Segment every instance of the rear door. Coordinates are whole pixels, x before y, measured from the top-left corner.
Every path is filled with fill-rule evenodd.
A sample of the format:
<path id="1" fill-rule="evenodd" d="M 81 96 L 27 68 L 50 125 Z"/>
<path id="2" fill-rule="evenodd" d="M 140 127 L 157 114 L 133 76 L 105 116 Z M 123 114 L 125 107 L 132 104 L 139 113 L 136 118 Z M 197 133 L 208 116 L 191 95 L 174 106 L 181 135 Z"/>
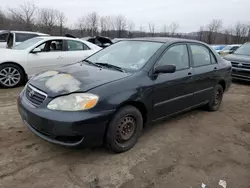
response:
<path id="1" fill-rule="evenodd" d="M 184 42 L 179 44 L 175 44 L 168 48 L 164 54 L 157 63 L 156 66 L 163 65 L 172 64 L 176 66 L 176 72 L 172 73 L 160 74 L 156 76 L 154 83 L 153 105 L 154 109 L 154 119 L 158 119 L 181 111 L 188 108 L 194 104 L 193 94 L 194 86 L 194 82 L 192 78 L 193 70 L 190 66 L 190 58 L 189 58 L 187 45 Z"/>
<path id="2" fill-rule="evenodd" d="M 66 54 L 65 47 L 65 41 L 63 40 L 49 40 L 45 42 L 36 47 L 41 49 L 41 52 L 36 53 L 32 53 L 32 50 L 28 55 L 27 59 L 28 65 L 28 70 L 30 74 L 34 74 L 42 71 L 49 70 L 65 65 L 68 63 L 67 59 L 65 58 Z"/>
<path id="3" fill-rule="evenodd" d="M 88 46 L 84 43 L 79 41 L 73 40 L 66 40 L 66 48 L 67 52 L 66 54 L 66 58 L 70 64 L 71 63 L 72 63 L 80 61 L 84 59 L 94 53 L 95 50 L 93 50 Z"/>
<path id="4" fill-rule="evenodd" d="M 196 85 L 194 93 L 195 100 L 196 104 L 199 104 L 209 100 L 212 95 L 212 93 L 213 89 L 217 82 L 219 76 L 219 72 L 218 71 L 219 67 L 215 56 L 211 50 L 206 46 L 202 44 L 196 43 L 192 43 L 194 44 L 189 44 L 189 48 L 191 56 L 193 71 L 194 69 L 194 74 L 193 78 L 195 81 Z"/>

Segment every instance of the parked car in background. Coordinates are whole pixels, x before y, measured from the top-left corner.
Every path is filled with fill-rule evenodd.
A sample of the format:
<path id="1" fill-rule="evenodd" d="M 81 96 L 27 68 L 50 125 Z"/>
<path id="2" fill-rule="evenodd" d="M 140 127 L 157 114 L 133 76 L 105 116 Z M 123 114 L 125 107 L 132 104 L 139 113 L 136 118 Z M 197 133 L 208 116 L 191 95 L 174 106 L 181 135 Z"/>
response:
<path id="1" fill-rule="evenodd" d="M 232 66 L 232 75 L 233 79 L 241 80 L 250 81 L 250 42 L 247 42 L 241 46 L 232 54 L 228 55 L 224 57 L 225 59 L 231 62 Z"/>
<path id="2" fill-rule="evenodd" d="M 218 52 L 221 56 L 225 56 L 226 55 L 231 54 L 238 49 L 241 45 L 242 44 L 231 44 L 233 45 L 228 45 L 223 48 L 223 49 Z"/>
<path id="3" fill-rule="evenodd" d="M 0 49 L 0 85 L 8 88 L 15 87 L 19 85 L 32 76 L 42 71 L 49 69 L 51 69 L 82 60 L 96 52 L 103 48 L 101 48 L 89 42 L 78 39 L 75 39 L 66 37 L 44 36 L 43 37 L 39 36 L 25 41 L 15 46 L 11 49 Z"/>
<path id="4" fill-rule="evenodd" d="M 4 31 L 0 32 L 0 48 L 11 48 L 16 45 L 20 44 L 22 42 L 31 38 L 33 38 L 39 36 L 46 36 L 47 34 L 35 32 L 23 31 Z"/>
<path id="5" fill-rule="evenodd" d="M 113 44 L 112 40 L 110 38 L 101 36 L 97 36 L 93 37 L 85 37 L 80 39 L 85 40 L 92 43 L 97 45 L 102 48 L 105 48 Z"/>
<path id="6" fill-rule="evenodd" d="M 223 49 L 226 45 L 212 45 L 212 49 L 213 47 L 215 51 L 218 52 Z"/>
<path id="7" fill-rule="evenodd" d="M 18 98 L 18 106 L 19 112 L 26 126 L 36 135 L 47 141 L 65 146 L 98 145 L 104 143 L 115 152 L 123 152 L 132 148 L 136 143 L 145 125 L 203 105 L 210 111 L 215 111 L 219 109 L 224 93 L 229 87 L 231 83 L 231 63 L 223 59 L 207 45 L 198 41 L 169 38 L 145 38 L 120 41 L 94 54 L 81 62 L 44 72 L 33 77 L 27 84 Z"/>

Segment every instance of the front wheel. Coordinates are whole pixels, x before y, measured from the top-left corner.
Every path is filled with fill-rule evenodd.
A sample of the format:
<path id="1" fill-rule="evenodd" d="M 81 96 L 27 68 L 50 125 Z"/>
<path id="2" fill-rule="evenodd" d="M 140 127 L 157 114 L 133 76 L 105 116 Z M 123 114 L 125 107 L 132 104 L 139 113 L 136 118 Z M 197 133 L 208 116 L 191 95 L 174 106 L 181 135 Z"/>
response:
<path id="1" fill-rule="evenodd" d="M 22 69 L 18 66 L 14 64 L 2 64 L 4 65 L 0 65 L 0 86 L 7 88 L 12 88 L 18 86 L 23 83 L 25 75 Z"/>
<path id="2" fill-rule="evenodd" d="M 208 110 L 211 111 L 217 111 L 219 108 L 222 101 L 224 92 L 222 87 L 219 83 L 218 85 L 216 85 L 214 89 L 210 100 L 207 106 Z"/>
<path id="3" fill-rule="evenodd" d="M 143 127 L 143 120 L 142 115 L 138 109 L 132 106 L 128 106 L 121 108 L 114 116 L 109 124 L 106 137 L 106 144 L 108 148 L 117 153 L 119 153 L 124 152 L 132 148 L 136 143 L 142 131 Z"/>

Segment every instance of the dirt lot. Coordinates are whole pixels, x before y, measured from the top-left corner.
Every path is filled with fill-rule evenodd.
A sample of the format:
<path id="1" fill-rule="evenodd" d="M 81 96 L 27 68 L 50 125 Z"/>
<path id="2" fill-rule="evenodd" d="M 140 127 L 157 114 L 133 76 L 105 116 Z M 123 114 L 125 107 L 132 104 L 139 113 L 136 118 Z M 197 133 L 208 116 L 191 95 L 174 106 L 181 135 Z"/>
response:
<path id="1" fill-rule="evenodd" d="M 76 149 L 68 149 L 45 142 L 28 131 L 21 121 L 16 108 L 16 97 L 21 88 L 9 90 L 0 89 L 0 187 L 7 188 L 29 188 L 33 187 L 40 188 L 79 188 L 90 187 L 101 188 L 108 187 L 137 188 L 141 187 L 150 188 L 154 187 L 183 188 L 200 188 L 203 181 L 209 188 L 221 187 L 217 184 L 221 180 L 226 180 L 228 188 L 250 188 L 250 85 L 234 84 L 225 96 L 220 111 L 213 113 L 197 109 L 146 129 L 139 142 L 133 149 L 125 153 L 117 155 L 111 153 L 102 148 L 80 150 Z"/>

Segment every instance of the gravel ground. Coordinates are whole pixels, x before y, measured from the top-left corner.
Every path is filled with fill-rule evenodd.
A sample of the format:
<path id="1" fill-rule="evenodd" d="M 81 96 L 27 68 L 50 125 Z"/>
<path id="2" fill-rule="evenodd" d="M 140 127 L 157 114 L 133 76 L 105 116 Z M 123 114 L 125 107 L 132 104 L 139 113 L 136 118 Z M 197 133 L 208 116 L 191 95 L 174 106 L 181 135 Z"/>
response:
<path id="1" fill-rule="evenodd" d="M 85 149 L 69 149 L 48 143 L 35 136 L 23 125 L 16 108 L 16 97 L 22 88 L 10 89 L 0 89 L 0 188 L 82 188 L 89 187 L 94 188 L 115 187 L 130 188 L 134 187 L 138 188 L 142 187 L 147 188 L 159 187 L 178 188 L 200 188 L 202 183 L 206 184 L 209 188 L 219 188 L 219 180 L 226 180 L 228 188 L 250 188 L 250 84 L 237 83 L 232 85 L 231 89 L 225 94 L 221 108 L 216 112 L 209 112 L 199 109 L 183 114 L 152 126 L 145 130 L 136 146 L 128 152 L 120 154 L 113 154 L 103 148 Z"/>

